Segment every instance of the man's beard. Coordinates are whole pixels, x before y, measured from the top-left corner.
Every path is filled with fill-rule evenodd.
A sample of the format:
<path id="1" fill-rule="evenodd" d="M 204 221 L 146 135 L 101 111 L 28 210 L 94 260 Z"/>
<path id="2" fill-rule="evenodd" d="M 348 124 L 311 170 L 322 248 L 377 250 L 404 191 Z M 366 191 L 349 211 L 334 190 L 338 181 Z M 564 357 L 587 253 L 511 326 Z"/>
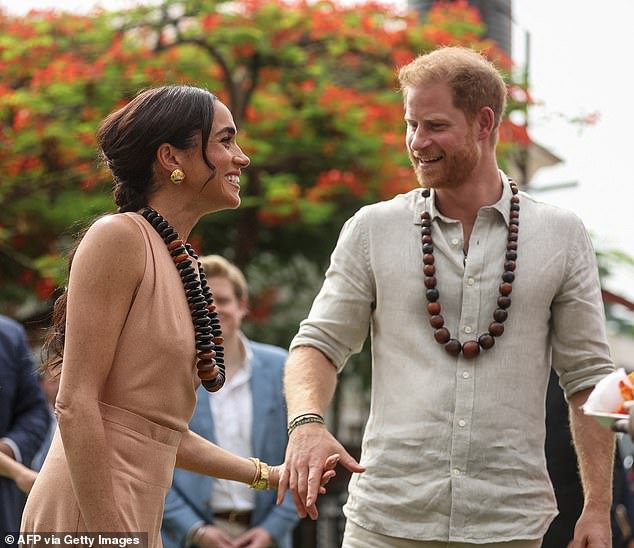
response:
<path id="1" fill-rule="evenodd" d="M 469 135 L 466 142 L 459 151 L 449 154 L 444 154 L 443 160 L 440 160 L 441 166 L 432 166 L 431 169 L 426 170 L 421 167 L 418 160 L 414 157 L 411 150 L 407 150 L 415 173 L 420 186 L 425 188 L 440 189 L 456 189 L 463 185 L 473 172 L 479 161 L 479 156 L 477 147 L 473 136 Z"/>

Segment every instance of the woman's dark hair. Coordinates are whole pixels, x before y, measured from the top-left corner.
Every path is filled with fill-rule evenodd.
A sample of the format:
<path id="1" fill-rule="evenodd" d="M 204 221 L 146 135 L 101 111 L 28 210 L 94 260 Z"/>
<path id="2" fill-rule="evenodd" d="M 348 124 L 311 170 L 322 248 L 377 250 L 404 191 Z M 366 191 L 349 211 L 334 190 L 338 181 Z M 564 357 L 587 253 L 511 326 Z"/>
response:
<path id="1" fill-rule="evenodd" d="M 154 168 L 157 150 L 164 142 L 182 150 L 194 147 L 200 134 L 202 158 L 211 170 L 216 170 L 207 157 L 206 151 L 214 117 L 214 104 L 217 98 L 207 90 L 187 85 L 171 85 L 143 90 L 122 108 L 109 114 L 98 127 L 97 136 L 101 157 L 112 173 L 114 183 L 113 196 L 119 212 L 137 211 L 147 205 L 149 197 L 154 190 Z M 62 363 L 65 337 L 67 294 L 66 289 L 56 301 L 53 309 L 52 323 L 43 346 L 44 362 L 42 368 L 56 375 Z M 68 260 L 68 270 L 70 274 L 74 255 L 84 233 L 82 233 L 69 253 Z"/>
<path id="2" fill-rule="evenodd" d="M 158 148 L 162 143 L 168 143 L 180 149 L 193 148 L 198 135 L 202 135 L 201 148 L 203 160 L 211 169 L 215 169 L 207 158 L 206 151 L 214 116 L 214 104 L 216 97 L 208 91 L 197 87 L 180 85 L 154 88 L 143 91 L 124 107 L 112 113 L 103 120 L 97 132 L 97 139 L 103 160 L 112 173 L 114 181 L 114 198 L 119 212 L 136 211 L 146 205 L 148 197 L 153 191 L 153 168 Z"/>

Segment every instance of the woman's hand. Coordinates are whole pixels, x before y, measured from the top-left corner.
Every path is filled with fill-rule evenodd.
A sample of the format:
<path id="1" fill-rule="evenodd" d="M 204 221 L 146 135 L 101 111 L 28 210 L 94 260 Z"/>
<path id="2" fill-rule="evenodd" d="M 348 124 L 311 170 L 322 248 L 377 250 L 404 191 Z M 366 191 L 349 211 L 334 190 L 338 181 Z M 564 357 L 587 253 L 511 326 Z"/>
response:
<path id="1" fill-rule="evenodd" d="M 324 470 L 320 481 L 319 494 L 322 495 L 326 493 L 326 485 L 332 478 L 336 476 L 335 468 L 340 459 L 339 453 L 328 456 L 324 464 Z M 274 466 L 269 466 L 269 483 L 270 489 L 278 489 L 280 477 L 282 477 L 285 469 L 285 464 Z M 278 499 L 277 504 L 281 504 L 282 500 L 281 496 L 278 491 Z"/>

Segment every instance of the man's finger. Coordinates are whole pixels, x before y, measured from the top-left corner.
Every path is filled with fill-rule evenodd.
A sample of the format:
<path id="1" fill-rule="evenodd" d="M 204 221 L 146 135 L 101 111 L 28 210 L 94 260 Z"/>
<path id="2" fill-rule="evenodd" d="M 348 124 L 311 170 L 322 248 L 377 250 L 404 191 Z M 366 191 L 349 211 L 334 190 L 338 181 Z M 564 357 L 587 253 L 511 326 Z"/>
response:
<path id="1" fill-rule="evenodd" d="M 316 520 L 318 517 L 318 512 L 317 508 L 315 504 L 306 507 L 307 514 L 312 520 Z"/>
<path id="2" fill-rule="evenodd" d="M 313 506 L 316 502 L 323 475 L 323 471 L 319 468 L 315 467 L 311 469 L 307 482 L 307 487 L 306 506 L 309 507 Z"/>
<path id="3" fill-rule="evenodd" d="M 307 514 L 304 502 L 301 498 L 298 493 L 298 481 L 297 472 L 293 466 L 290 471 L 289 483 L 292 496 L 298 514 L 300 518 L 304 518 Z"/>
<path id="4" fill-rule="evenodd" d="M 307 502 L 307 497 L 309 493 L 310 486 L 309 485 L 309 477 L 312 470 L 312 466 L 307 468 L 303 467 L 297 471 L 297 492 L 305 506 L 310 506 Z"/>
<path id="5" fill-rule="evenodd" d="M 294 490 L 293 492 L 292 490 L 292 495 L 293 501 L 295 505 L 297 513 L 300 518 L 304 518 L 307 516 L 307 512 L 306 508 L 301 499 Z"/>
<path id="6" fill-rule="evenodd" d="M 365 471 L 365 467 L 361 466 L 348 452 L 344 450 L 340 458 L 340 464 L 344 467 L 351 472 L 356 473 L 360 473 Z"/>

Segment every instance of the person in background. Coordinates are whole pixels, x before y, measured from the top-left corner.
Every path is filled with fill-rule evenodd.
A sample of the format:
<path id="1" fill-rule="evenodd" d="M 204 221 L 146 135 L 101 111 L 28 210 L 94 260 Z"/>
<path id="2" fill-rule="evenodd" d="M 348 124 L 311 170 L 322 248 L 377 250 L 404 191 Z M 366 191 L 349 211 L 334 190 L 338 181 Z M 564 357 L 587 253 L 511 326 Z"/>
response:
<path id="1" fill-rule="evenodd" d="M 11 458 L 7 455 L 0 452 L 0 476 L 12 480 L 20 491 L 26 495 L 28 495 L 37 476 L 37 471 L 25 466 Z M 11 532 L 16 532 L 18 529 L 11 529 Z M 4 533 L 10 532 L 9 530 L 5 530 Z"/>
<path id="2" fill-rule="evenodd" d="M 51 445 L 57 425 L 57 420 L 55 414 L 55 403 L 59 387 L 59 375 L 54 375 L 49 371 L 42 371 L 40 374 L 39 382 L 48 404 L 49 412 L 49 427 L 45 438 L 33 459 L 31 466 L 33 470 L 39 471 L 42 467 Z"/>
<path id="3" fill-rule="evenodd" d="M 48 412 L 46 402 L 38 383 L 33 359 L 24 328 L 14 320 L 0 315 L 0 454 L 3 454 L 0 476 L 0 548 L 5 546 L 5 533 L 19 531 L 21 518 L 25 500 L 23 494 L 34 476 L 27 472 L 32 459 L 44 439 L 48 425 Z M 21 478 L 28 475 L 30 479 L 23 482 Z"/>
<path id="4" fill-rule="evenodd" d="M 241 331 L 241 323 L 247 313 L 248 291 L 246 280 L 238 268 L 220 256 L 210 255 L 200 259 L 213 293 L 223 330 L 227 378 L 222 392 L 210 393 L 199 387 L 197 393 L 197 405 L 189 427 L 192 431 L 234 453 L 243 456 L 253 455 L 268 462 L 279 462 L 283 460 L 287 442 L 287 418 L 282 385 L 283 366 L 288 353 L 281 348 L 248 340 Z M 183 470 L 176 470 L 172 486 L 166 498 L 162 529 L 164 548 L 195 546 L 203 548 L 227 548 L 235 546 L 292 548 L 292 531 L 298 520 L 289 492 L 280 506 L 276 505 L 274 492 L 256 492 L 239 483 L 209 478 Z"/>
<path id="5" fill-rule="evenodd" d="M 290 422 L 289 441 L 281 487 L 291 486 L 297 508 L 303 514 L 314 506 L 326 454 L 341 453 L 341 463 L 353 472 L 345 512 L 344 548 L 392 547 L 405 548 L 537 548 L 557 511 L 544 457 L 546 390 L 551 367 L 555 367 L 571 407 L 571 426 L 586 497 L 571 548 L 609 548 L 613 436 L 579 409 L 594 386 L 614 369 L 608 347 L 596 258 L 583 223 L 573 213 L 537 201 L 517 187 L 497 165 L 496 148 L 507 95 L 506 83 L 494 66 L 476 51 L 448 46 L 420 56 L 398 71 L 405 107 L 405 142 L 420 188 L 359 210 L 343 227 L 320 292 L 292 343 L 285 371 L 285 390 Z M 323 416 L 336 388 L 337 376 L 352 353 L 359 352 L 369 332 L 372 339 L 372 403 L 362 443 L 361 467 L 326 429 Z"/>
<path id="6" fill-rule="evenodd" d="M 545 452 L 548 471 L 555 493 L 559 513 L 551 523 L 544 537 L 541 548 L 566 548 L 573 539 L 575 525 L 583 510 L 584 494 L 570 428 L 569 415 L 570 410 L 558 381 L 558 377 L 555 371 L 551 370 L 546 399 L 546 429 Z M 632 503 L 629 483 L 626 476 L 619 443 L 615 449 L 612 504 L 610 513 L 612 526 L 612 548 L 633 548 L 631 517 Z"/>
<path id="7" fill-rule="evenodd" d="M 545 450 L 547 467 L 557 501 L 558 514 L 551 523 L 543 539 L 542 548 L 565 548 L 573 538 L 575 524 L 583 509 L 584 498 L 569 422 L 569 409 L 562 390 L 558 383 L 558 376 L 555 370 L 551 370 L 546 399 L 546 427 Z"/>

